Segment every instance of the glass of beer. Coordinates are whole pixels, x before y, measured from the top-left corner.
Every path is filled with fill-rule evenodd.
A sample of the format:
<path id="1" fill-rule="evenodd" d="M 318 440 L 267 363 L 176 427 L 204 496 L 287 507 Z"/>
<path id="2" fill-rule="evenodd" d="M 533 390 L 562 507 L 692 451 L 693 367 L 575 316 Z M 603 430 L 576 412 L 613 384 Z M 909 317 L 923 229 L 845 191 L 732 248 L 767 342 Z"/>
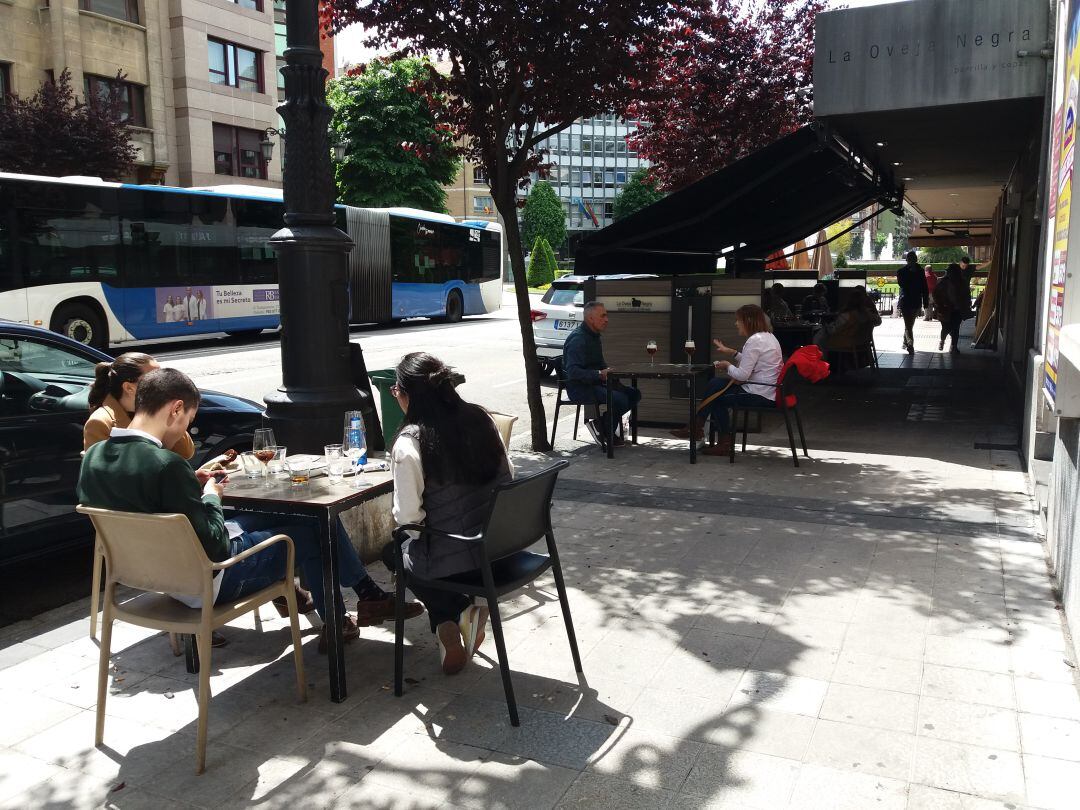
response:
<path id="1" fill-rule="evenodd" d="M 687 356 L 687 364 L 688 366 L 692 365 L 693 360 L 693 356 L 696 350 L 696 345 L 694 339 L 687 339 L 684 343 L 684 350 Z"/>
<path id="2" fill-rule="evenodd" d="M 646 351 L 650 357 L 650 365 L 654 365 L 655 360 L 655 356 L 657 352 L 657 343 L 653 338 L 647 341 L 646 347 Z"/>

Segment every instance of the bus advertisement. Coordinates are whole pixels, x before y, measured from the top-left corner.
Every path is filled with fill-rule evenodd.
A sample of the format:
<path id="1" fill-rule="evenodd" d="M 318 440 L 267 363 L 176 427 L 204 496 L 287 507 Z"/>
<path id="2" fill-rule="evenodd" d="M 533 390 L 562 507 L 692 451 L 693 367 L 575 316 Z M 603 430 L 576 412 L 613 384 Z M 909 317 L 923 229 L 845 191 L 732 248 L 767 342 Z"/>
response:
<path id="1" fill-rule="evenodd" d="M 240 186 L 189 189 L 104 182 L 96 178 L 52 178 L 0 173 L 0 318 L 47 327 L 98 349 L 138 341 L 221 333 L 255 333 L 280 326 L 276 255 L 268 239 L 282 227 L 284 210 L 280 190 Z M 350 323 L 387 323 L 413 317 L 441 318 L 451 322 L 497 310 L 501 304 L 503 255 L 501 227 L 489 222 L 458 223 L 446 215 L 409 209 L 365 209 L 338 205 L 338 224 L 355 242 L 348 256 Z"/>

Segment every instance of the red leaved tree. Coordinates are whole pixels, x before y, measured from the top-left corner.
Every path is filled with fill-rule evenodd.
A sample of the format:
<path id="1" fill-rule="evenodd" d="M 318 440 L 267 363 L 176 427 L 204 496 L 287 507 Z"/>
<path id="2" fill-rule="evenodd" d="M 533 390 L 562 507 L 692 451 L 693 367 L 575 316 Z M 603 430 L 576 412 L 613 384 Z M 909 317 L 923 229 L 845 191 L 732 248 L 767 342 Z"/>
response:
<path id="1" fill-rule="evenodd" d="M 629 139 L 640 155 L 655 163 L 653 173 L 666 191 L 683 187 L 792 132 L 811 121 L 815 15 L 826 7 L 824 0 L 717 0 L 710 11 L 697 15 L 690 25 L 673 33 L 670 47 L 653 73 L 658 78 L 643 90 L 642 99 L 630 106 L 627 114 L 648 123 Z"/>
<path id="2" fill-rule="evenodd" d="M 397 48 L 396 57 L 433 54 L 442 62 L 423 83 L 438 117 L 465 140 L 465 155 L 485 168 L 494 201 L 502 217 L 512 267 L 525 362 L 533 449 L 549 449 L 531 317 L 515 193 L 542 160 L 536 148 L 545 139 L 569 126 L 577 118 L 607 112 L 621 112 L 638 94 L 638 87 L 660 63 L 659 59 L 671 31 L 694 10 L 708 8 L 709 0 L 684 0 L 678 7 L 660 0 L 630 0 L 618 3 L 534 0 L 495 3 L 442 0 L 330 0 L 324 8 L 324 26 L 334 33 L 351 24 L 360 23 L 369 33 L 367 45 Z"/>
<path id="3" fill-rule="evenodd" d="M 78 101 L 71 86 L 70 73 L 65 69 L 54 81 L 45 81 L 34 95 L 24 99 L 13 93 L 0 108 L 0 171 L 56 176 L 73 175 L 89 175 L 117 181 L 129 172 L 136 156 L 135 147 L 130 143 L 130 127 L 121 121 L 120 82 L 124 77 L 120 73 L 109 97 L 96 98 L 91 105 Z"/>

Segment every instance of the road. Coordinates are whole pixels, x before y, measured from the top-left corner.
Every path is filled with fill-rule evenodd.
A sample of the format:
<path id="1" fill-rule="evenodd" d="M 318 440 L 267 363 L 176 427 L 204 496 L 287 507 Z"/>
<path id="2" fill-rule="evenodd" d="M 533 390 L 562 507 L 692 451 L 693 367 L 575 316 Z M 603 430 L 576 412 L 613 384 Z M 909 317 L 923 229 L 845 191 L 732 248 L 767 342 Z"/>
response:
<path id="1" fill-rule="evenodd" d="M 523 421 L 514 427 L 514 446 L 522 445 L 528 433 L 524 366 L 516 308 L 512 292 L 505 291 L 501 310 L 488 316 L 469 317 L 457 324 L 444 324 L 422 319 L 410 320 L 399 325 L 354 327 L 351 340 L 362 345 L 368 371 L 394 367 L 402 356 L 413 351 L 430 352 L 454 367 L 466 377 L 466 383 L 459 387 L 462 396 L 491 410 L 518 416 Z M 184 371 L 201 387 L 241 396 L 258 402 L 281 383 L 280 349 L 277 335 L 267 334 L 251 339 L 216 338 L 137 347 L 156 356 L 161 363 Z M 555 386 L 551 383 L 543 388 L 549 426 L 553 409 Z"/>

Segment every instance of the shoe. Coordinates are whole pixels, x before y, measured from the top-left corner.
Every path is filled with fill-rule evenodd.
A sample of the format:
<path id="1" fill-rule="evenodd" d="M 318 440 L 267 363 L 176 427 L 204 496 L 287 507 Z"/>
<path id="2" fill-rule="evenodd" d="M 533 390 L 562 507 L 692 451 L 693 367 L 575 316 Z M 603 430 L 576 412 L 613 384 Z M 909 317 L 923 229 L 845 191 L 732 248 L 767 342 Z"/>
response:
<path id="1" fill-rule="evenodd" d="M 627 443 L 623 437 L 616 435 L 613 441 L 613 446 L 618 447 L 623 446 Z"/>
<path id="2" fill-rule="evenodd" d="M 472 657 L 481 645 L 485 637 L 485 629 L 489 612 L 486 606 L 471 605 L 463 611 L 459 620 L 459 627 L 468 659 Z"/>
<path id="3" fill-rule="evenodd" d="M 359 637 L 359 628 L 355 620 L 350 615 L 345 614 L 343 618 L 342 629 L 343 642 L 347 643 L 352 641 Z M 318 650 L 319 654 L 327 654 L 328 648 L 328 644 L 326 636 L 326 626 L 324 625 L 320 631 L 318 646 Z"/>
<path id="4" fill-rule="evenodd" d="M 603 448 L 604 443 L 599 426 L 597 424 L 595 419 L 585 419 L 585 426 L 595 442 Z"/>
<path id="5" fill-rule="evenodd" d="M 359 601 L 357 605 L 357 624 L 362 627 L 381 624 L 385 621 L 393 621 L 395 617 L 394 597 L 389 595 L 382 599 L 368 600 Z M 419 601 L 405 601 L 404 619 L 410 619 L 420 615 L 424 612 L 424 607 Z"/>
<path id="6" fill-rule="evenodd" d="M 305 614 L 313 612 L 316 609 L 310 592 L 302 588 L 298 585 L 294 584 L 296 604 L 297 603 L 297 614 Z M 273 600 L 274 606 L 281 618 L 289 618 L 287 598 L 283 597 L 278 597 Z"/>
<path id="7" fill-rule="evenodd" d="M 960 351 L 959 346 L 954 343 L 951 347 L 950 351 L 953 353 L 959 353 Z"/>
<path id="8" fill-rule="evenodd" d="M 909 344 L 907 347 L 907 352 L 910 356 L 915 354 L 915 349 L 913 345 Z"/>
<path id="9" fill-rule="evenodd" d="M 436 636 L 439 648 L 441 665 L 444 674 L 449 675 L 456 674 L 462 670 L 468 661 L 468 655 L 461 636 L 460 628 L 457 622 L 448 621 L 439 624 L 436 630 Z"/>
<path id="10" fill-rule="evenodd" d="M 216 631 L 212 631 L 211 640 L 211 644 L 212 648 L 220 648 L 228 645 L 228 639 L 223 635 Z"/>
<path id="11" fill-rule="evenodd" d="M 725 434 L 725 438 L 719 439 L 716 445 L 707 447 L 702 450 L 703 455 L 725 457 L 730 456 L 733 445 L 733 441 L 729 435 Z"/>
<path id="12" fill-rule="evenodd" d="M 943 341 L 939 341 L 938 350 L 943 352 L 944 348 L 944 341 L 942 340 Z"/>
<path id="13" fill-rule="evenodd" d="M 690 428 L 677 428 L 670 431 L 669 432 L 673 437 L 681 439 L 690 439 Z M 694 438 L 700 440 L 704 438 L 704 427 L 696 427 L 694 433 Z"/>

